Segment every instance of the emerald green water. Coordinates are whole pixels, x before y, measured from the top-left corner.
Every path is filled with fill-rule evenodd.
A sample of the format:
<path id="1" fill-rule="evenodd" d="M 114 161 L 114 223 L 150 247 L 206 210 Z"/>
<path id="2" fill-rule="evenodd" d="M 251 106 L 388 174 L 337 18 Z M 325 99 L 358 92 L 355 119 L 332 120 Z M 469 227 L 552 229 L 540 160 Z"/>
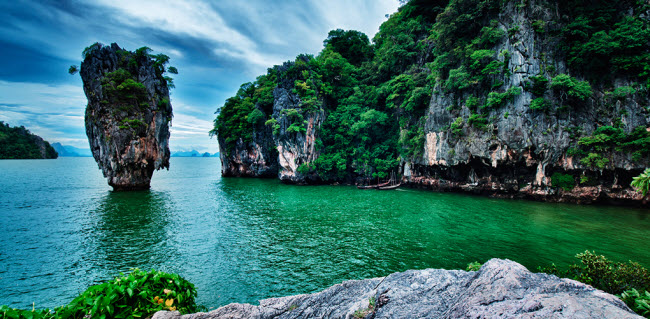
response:
<path id="1" fill-rule="evenodd" d="M 152 268 L 179 273 L 197 285 L 200 303 L 212 307 L 234 302 L 254 302 L 263 298 L 314 292 L 345 280 L 383 276 L 396 271 L 427 268 L 465 268 L 467 263 L 497 257 L 518 261 L 531 269 L 554 262 L 559 265 L 578 261 L 571 256 L 588 249 L 621 261 L 632 259 L 650 267 L 650 250 L 647 245 L 650 228 L 650 214 L 648 210 L 600 206 L 584 206 L 498 199 L 406 189 L 391 191 L 361 190 L 348 186 L 302 186 L 284 185 L 275 180 L 220 178 L 217 158 L 172 158 L 170 171 L 155 172 L 151 191 L 113 194 L 92 158 L 61 158 L 56 160 L 34 160 L 0 161 L 0 303 L 18 307 L 52 307 L 66 303 L 89 286 L 135 267 L 147 270 Z"/>

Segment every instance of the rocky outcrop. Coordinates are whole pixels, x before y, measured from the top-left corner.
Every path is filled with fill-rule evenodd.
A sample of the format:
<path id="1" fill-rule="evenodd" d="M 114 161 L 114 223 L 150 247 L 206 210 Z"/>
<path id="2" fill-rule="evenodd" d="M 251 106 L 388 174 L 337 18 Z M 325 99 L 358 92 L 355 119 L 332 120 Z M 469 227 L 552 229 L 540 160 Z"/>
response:
<path id="1" fill-rule="evenodd" d="M 635 314 L 618 298 L 576 281 L 540 273 L 532 273 L 520 264 L 507 260 L 492 259 L 482 266 L 479 271 L 444 270 L 438 269 L 414 270 L 392 274 L 387 277 L 343 282 L 318 293 L 261 300 L 259 307 L 248 304 L 230 304 L 208 313 L 200 313 L 181 316 L 178 312 L 157 312 L 153 319 L 282 318 L 494 318 L 642 318 Z"/>
<path id="2" fill-rule="evenodd" d="M 308 165 L 318 158 L 319 152 L 316 148 L 316 143 L 319 139 L 319 129 L 325 118 L 325 113 L 321 100 L 318 107 L 305 108 L 301 98 L 294 90 L 296 75 L 289 72 L 296 62 L 287 62 L 273 68 L 278 83 L 273 92 L 273 106 L 270 118 L 274 124 L 268 125 L 260 123 L 253 125 L 252 134 L 252 141 L 247 143 L 241 139 L 237 140 L 233 148 L 228 150 L 228 144 L 223 136 L 219 136 L 220 154 L 223 176 L 252 177 L 276 177 L 284 182 L 301 184 L 320 181 L 318 177 L 313 171 L 298 169 L 303 165 Z M 307 57 L 299 57 L 303 62 L 307 62 Z"/>
<path id="3" fill-rule="evenodd" d="M 225 148 L 226 144 L 224 137 L 218 136 L 220 151 L 220 155 L 222 176 L 231 177 L 266 177 L 271 178 L 277 176 L 277 152 L 273 143 L 272 132 L 270 128 L 263 125 L 255 125 L 253 133 L 253 138 L 251 142 L 245 143 L 241 138 L 236 142 L 234 147 L 231 151 Z"/>
<path id="4" fill-rule="evenodd" d="M 126 51 L 114 43 L 108 47 L 97 43 L 84 51 L 85 57 L 80 70 L 86 96 L 88 100 L 85 116 L 85 125 L 92 153 L 108 182 L 116 190 L 128 190 L 149 189 L 153 171 L 163 168 L 169 168 L 169 159 L 170 153 L 168 145 L 170 134 L 169 127 L 172 116 L 172 107 L 170 102 L 167 80 L 163 75 L 168 58 L 164 55 L 150 56 L 146 47 L 133 52 Z"/>
<path id="5" fill-rule="evenodd" d="M 311 109 L 305 109 L 300 97 L 293 91 L 295 79 L 287 75 L 287 71 L 292 63 L 287 63 L 277 67 L 279 77 L 279 86 L 273 91 L 274 98 L 273 113 L 272 118 L 276 120 L 279 126 L 273 138 L 278 152 L 278 177 L 281 181 L 293 183 L 302 183 L 315 182 L 319 180 L 317 174 L 299 170 L 301 165 L 308 165 L 319 157 L 319 152 L 316 148 L 316 142 L 319 138 L 319 129 L 325 118 L 325 112 L 322 106 Z M 302 129 L 297 131 L 291 129 L 292 125 Z"/>
<path id="6" fill-rule="evenodd" d="M 569 107 L 566 95 L 548 90 L 542 97 L 559 109 L 553 111 L 533 110 L 530 106 L 535 97 L 528 88 L 534 76 L 543 76 L 549 80 L 558 74 L 571 74 L 563 55 L 557 53 L 558 45 L 534 30 L 533 23 L 538 18 L 544 21 L 553 21 L 549 25 L 559 31 L 561 27 L 556 21 L 563 21 L 553 6 L 543 2 L 529 2 L 525 7 L 509 2 L 496 17 L 499 29 L 510 35 L 503 38 L 492 50 L 499 53 L 498 60 L 506 64 L 508 70 L 498 91 L 503 92 L 513 89 L 522 91 L 503 106 L 488 110 L 486 127 L 478 128 L 469 124 L 468 120 L 474 112 L 464 103 L 474 92 L 461 95 L 445 92 L 441 82 L 434 90 L 427 114 L 424 151 L 422 158 L 404 164 L 405 181 L 413 186 L 445 191 L 456 191 L 490 195 L 498 197 L 523 198 L 584 203 L 597 202 L 638 203 L 643 197 L 629 186 L 633 177 L 639 175 L 648 164 L 648 158 L 634 160 L 629 153 L 614 151 L 605 155 L 608 164 L 602 168 L 583 165 L 578 156 L 570 155 L 568 150 L 578 146 L 578 137 L 591 135 L 597 127 L 605 125 L 615 126 L 619 121 L 628 135 L 636 127 L 650 127 L 649 98 L 643 91 L 620 98 L 612 98 L 613 88 L 633 85 L 631 80 L 623 78 L 613 80 L 614 87 L 592 84 L 594 95 Z M 565 190 L 553 185 L 551 176 L 556 173 L 570 175 L 576 180 L 575 187 Z M 459 117 L 465 122 L 460 132 L 451 132 L 449 124 Z M 575 76 L 582 81 L 578 72 Z"/>

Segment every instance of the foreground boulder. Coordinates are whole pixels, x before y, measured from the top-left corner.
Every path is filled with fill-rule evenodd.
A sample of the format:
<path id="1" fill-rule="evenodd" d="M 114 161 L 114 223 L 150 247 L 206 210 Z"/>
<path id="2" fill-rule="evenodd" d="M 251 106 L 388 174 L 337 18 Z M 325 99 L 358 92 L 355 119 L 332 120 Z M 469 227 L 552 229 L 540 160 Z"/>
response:
<path id="1" fill-rule="evenodd" d="M 84 51 L 84 60 L 81 65 L 80 73 L 88 103 L 85 115 L 85 125 L 92 153 L 108 182 L 116 190 L 137 190 L 149 188 L 153 171 L 163 168 L 169 168 L 169 126 L 172 116 L 172 108 L 169 98 L 168 82 L 171 78 L 163 76 L 168 57 L 164 55 L 149 55 L 149 48 L 144 47 L 133 52 L 122 49 L 116 44 L 106 46 L 96 43 Z"/>
<path id="2" fill-rule="evenodd" d="M 381 278 L 347 281 L 317 293 L 261 300 L 259 307 L 248 304 L 230 304 L 208 313 L 200 313 L 181 316 L 178 312 L 157 312 L 152 319 L 263 318 L 489 318 L 495 317 L 507 318 L 642 318 L 635 314 L 618 298 L 577 281 L 540 273 L 532 273 L 520 264 L 508 260 L 492 259 L 475 272 L 437 269 L 411 270 Z"/>

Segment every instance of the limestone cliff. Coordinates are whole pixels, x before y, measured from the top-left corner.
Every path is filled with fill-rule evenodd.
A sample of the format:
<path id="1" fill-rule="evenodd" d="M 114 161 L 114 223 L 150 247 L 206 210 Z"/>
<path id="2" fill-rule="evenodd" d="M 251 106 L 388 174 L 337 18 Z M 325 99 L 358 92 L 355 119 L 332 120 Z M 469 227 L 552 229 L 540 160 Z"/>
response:
<path id="1" fill-rule="evenodd" d="M 161 55 L 152 56 L 148 53 L 149 49 L 145 47 L 133 52 L 126 51 L 113 42 L 109 47 L 96 43 L 84 51 L 85 58 L 81 65 L 80 72 L 88 102 L 85 115 L 85 126 L 92 153 L 108 182 L 116 190 L 130 190 L 149 189 L 153 171 L 163 168 L 169 168 L 169 159 L 170 153 L 168 145 L 170 134 L 169 127 L 172 116 L 172 108 L 169 98 L 168 79 L 163 76 L 168 57 Z"/>
<path id="2" fill-rule="evenodd" d="M 650 127 L 649 100 L 647 90 L 634 83 L 635 79 L 613 73 L 611 82 L 591 83 L 593 94 L 583 100 L 572 99 L 565 91 L 550 89 L 545 84 L 538 93 L 532 88 L 539 79 L 550 82 L 560 74 L 571 74 L 579 80 L 585 80 L 581 73 L 568 67 L 566 55 L 560 54 L 558 41 L 539 28 L 539 21 L 547 21 L 546 28 L 560 30 L 568 17 L 561 17 L 556 3 L 539 1 L 522 6 L 510 1 L 495 17 L 496 27 L 505 34 L 490 50 L 499 53 L 497 60 L 508 68 L 500 80 L 503 84 L 494 92 L 522 92 L 503 105 L 487 109 L 482 117 L 487 120 L 484 127 L 470 124 L 469 120 L 476 112 L 468 102 L 475 92 L 456 93 L 445 92 L 442 81 L 438 81 L 431 98 L 424 130 L 426 138 L 423 157 L 410 162 L 405 162 L 405 180 L 411 184 L 439 190 L 472 192 L 498 196 L 535 198 L 556 201 L 589 202 L 597 201 L 620 202 L 638 201 L 643 197 L 629 186 L 632 178 L 642 172 L 649 162 L 647 153 L 634 160 L 630 151 L 614 150 L 603 152 L 605 165 L 587 165 L 583 159 L 587 154 L 571 154 L 571 149 L 576 150 L 581 147 L 580 137 L 589 136 L 600 126 L 620 127 L 625 134 L 630 134 L 636 129 Z M 564 189 L 552 183 L 553 174 L 568 176 L 575 181 Z M 556 109 L 536 109 L 530 105 L 540 101 Z M 459 117 L 463 126 L 454 131 L 450 126 Z M 617 88 L 629 88 L 626 94 L 616 95 Z"/>
<path id="3" fill-rule="evenodd" d="M 218 134 L 223 176 L 266 177 L 276 177 L 283 181 L 291 183 L 302 183 L 315 182 L 319 180 L 317 175 L 310 172 L 301 172 L 300 167 L 311 163 L 320 155 L 315 145 L 318 138 L 318 130 L 325 116 L 325 112 L 322 106 L 322 101 L 316 106 L 305 106 L 305 97 L 301 98 L 299 94 L 294 90 L 295 82 L 300 80 L 301 73 L 296 71 L 296 62 L 288 62 L 270 69 L 274 83 L 269 89 L 269 106 L 265 111 L 260 102 L 256 103 L 251 114 L 259 112 L 265 119 L 258 121 L 250 121 L 251 115 L 247 116 L 246 120 L 251 126 L 247 129 L 251 139 L 240 138 L 228 143 L 226 134 Z M 297 59 L 298 63 L 305 64 L 308 60 L 304 56 Z M 248 84 L 244 84 L 243 88 L 248 90 Z M 261 89 L 257 85 L 256 90 Z"/>
<path id="4" fill-rule="evenodd" d="M 245 84 L 234 99 L 229 99 L 215 123 L 215 132 L 219 130 L 223 175 L 272 176 L 293 183 L 346 183 L 380 179 L 397 172 L 405 185 L 443 191 L 467 192 L 489 196 L 586 203 L 598 202 L 641 205 L 643 196 L 629 185 L 650 163 L 650 6 L 647 2 L 535 1 L 468 0 L 439 1 L 407 0 L 382 26 L 370 45 L 366 36 L 353 31 L 332 30 L 318 56 L 299 55 L 296 60 L 275 67 L 253 84 Z"/>
<path id="5" fill-rule="evenodd" d="M 157 312 L 152 319 L 285 318 L 495 318 L 642 318 L 634 313 L 618 298 L 579 282 L 550 275 L 530 272 L 520 264 L 506 260 L 492 259 L 482 266 L 479 271 L 442 270 L 438 269 L 413 270 L 392 274 L 387 277 L 344 282 L 317 293 L 261 300 L 258 306 L 247 304 L 229 304 L 208 313 L 200 313 L 181 316 L 178 312 Z"/>

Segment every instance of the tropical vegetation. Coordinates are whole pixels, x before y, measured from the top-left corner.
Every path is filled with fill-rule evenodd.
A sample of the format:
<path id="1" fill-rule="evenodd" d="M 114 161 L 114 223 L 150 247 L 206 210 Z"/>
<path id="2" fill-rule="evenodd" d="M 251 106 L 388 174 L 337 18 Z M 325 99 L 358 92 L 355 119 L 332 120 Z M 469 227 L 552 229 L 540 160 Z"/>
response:
<path id="1" fill-rule="evenodd" d="M 33 134 L 23 126 L 17 127 L 12 127 L 8 124 L 0 120 L 0 159 L 54 159 L 59 156 L 49 142 L 43 140 L 39 137 Z"/>

